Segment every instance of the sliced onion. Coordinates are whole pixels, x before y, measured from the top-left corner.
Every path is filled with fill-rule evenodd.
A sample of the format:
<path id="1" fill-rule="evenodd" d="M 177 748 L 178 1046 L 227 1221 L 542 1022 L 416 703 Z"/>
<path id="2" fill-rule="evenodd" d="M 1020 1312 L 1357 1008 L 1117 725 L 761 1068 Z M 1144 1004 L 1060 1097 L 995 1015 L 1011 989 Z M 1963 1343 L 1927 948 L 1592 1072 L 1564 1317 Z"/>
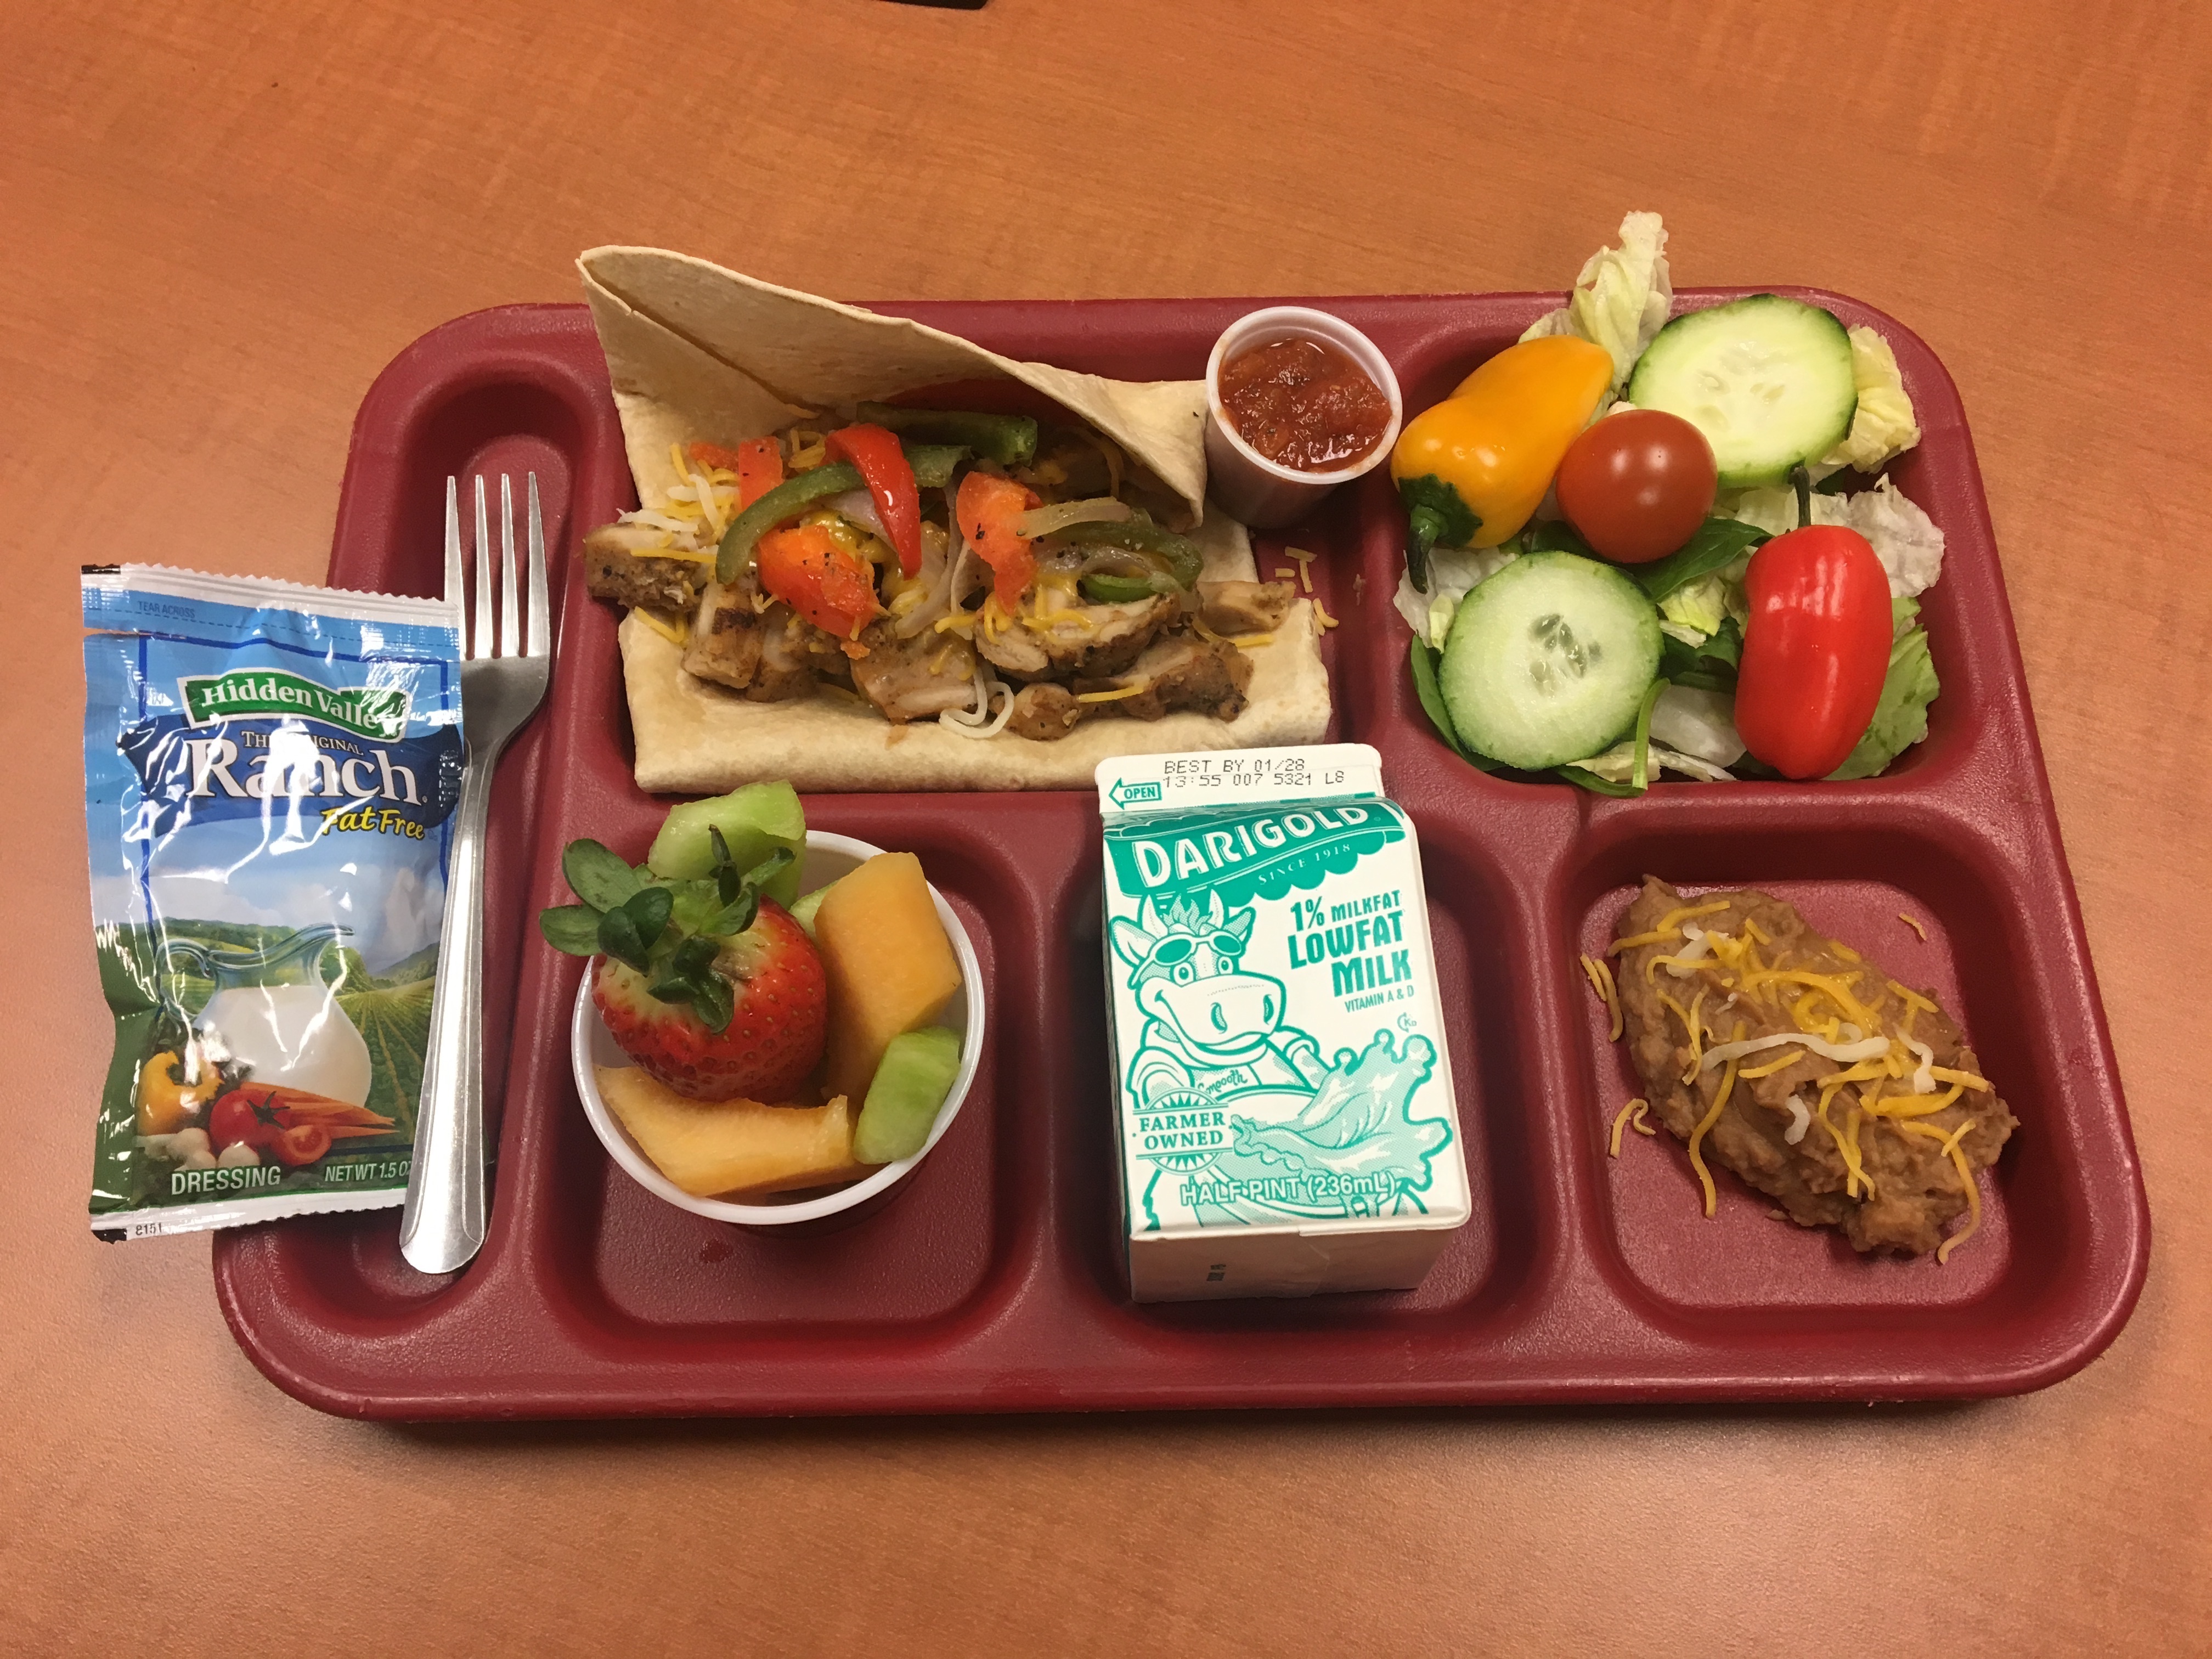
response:
<path id="1" fill-rule="evenodd" d="M 918 578 L 927 586 L 924 599 L 893 623 L 894 636 L 902 639 L 915 638 L 949 612 L 952 556 L 949 556 L 945 535 L 933 524 L 925 522 L 922 529 L 923 556 Z"/>
<path id="2" fill-rule="evenodd" d="M 1015 520 L 1015 532 L 1031 540 L 1079 523 L 1127 521 L 1133 517 L 1133 509 L 1123 501 L 1110 496 L 1043 505 L 1026 511 Z"/>
<path id="3" fill-rule="evenodd" d="M 888 543 L 890 538 L 881 521 L 872 496 L 865 489 L 851 491 L 830 498 L 823 503 L 823 507 Z"/>
<path id="4" fill-rule="evenodd" d="M 1731 1060 L 1767 1048 L 1796 1044 L 1837 1062 L 1852 1064 L 1873 1059 L 1888 1052 L 1888 1039 L 1878 1036 L 1851 1042 L 1834 1042 L 1798 1031 L 1726 1042 L 1705 1050 L 1700 1063 L 1700 1071 L 1712 1070 Z"/>

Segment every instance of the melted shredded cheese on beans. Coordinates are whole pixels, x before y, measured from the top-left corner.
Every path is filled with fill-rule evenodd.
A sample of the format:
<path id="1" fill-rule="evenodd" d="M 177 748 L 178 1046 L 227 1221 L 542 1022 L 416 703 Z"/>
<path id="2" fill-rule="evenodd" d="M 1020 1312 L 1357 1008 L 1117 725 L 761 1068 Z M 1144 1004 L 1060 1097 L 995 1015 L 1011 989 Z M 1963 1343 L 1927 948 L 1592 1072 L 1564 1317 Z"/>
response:
<path id="1" fill-rule="evenodd" d="M 1696 1086 L 1705 1073 L 1721 1072 L 1717 1087 L 1688 1139 L 1690 1161 L 1701 1185 L 1705 1215 L 1715 1214 L 1717 1194 L 1701 1149 L 1738 1085 L 1777 1075 L 1813 1058 L 1835 1067 L 1793 1092 L 1784 1103 L 1792 1116 L 1784 1140 L 1794 1146 L 1817 1123 L 1844 1166 L 1845 1195 L 1865 1200 L 1876 1196 L 1866 1137 L 1885 1124 L 1889 1132 L 1935 1139 L 1958 1174 L 1966 1207 L 1966 1223 L 1936 1249 L 1940 1263 L 1978 1228 L 1981 1206 L 1973 1170 L 1960 1143 L 1978 1120 L 1971 1117 L 1950 1130 L 1921 1121 L 1958 1104 L 1970 1093 L 1994 1093 L 1989 1080 L 1970 1072 L 1934 1065 L 1934 1048 L 1913 1032 L 1918 1016 L 1939 1012 L 1931 998 L 1890 979 L 1873 985 L 1861 954 L 1838 942 L 1826 942 L 1826 954 L 1844 965 L 1837 972 L 1792 966 L 1761 955 L 1776 943 L 1747 915 L 1735 931 L 1693 924 L 1733 908 L 1729 900 L 1686 903 L 1667 913 L 1654 929 L 1613 940 L 1605 956 L 1652 946 L 1644 974 L 1660 1005 L 1683 1028 L 1684 1085 Z M 1748 1039 L 1740 1021 L 1724 1041 L 1703 1011 L 1707 994 L 1717 989 L 1729 994 L 1715 1014 L 1741 999 L 1794 1029 Z M 1595 993 L 1613 1013 L 1614 1040 L 1624 1026 L 1610 971 L 1601 958 L 1584 956 L 1581 964 Z M 1644 1102 L 1631 1101 L 1614 1120 L 1609 1146 L 1617 1157 L 1622 1129 L 1631 1120 L 1642 1130 Z M 1698 981 L 1688 1005 L 1657 985 L 1662 967 L 1672 980 Z M 1773 1059 L 1746 1066 L 1749 1055 L 1780 1049 Z"/>

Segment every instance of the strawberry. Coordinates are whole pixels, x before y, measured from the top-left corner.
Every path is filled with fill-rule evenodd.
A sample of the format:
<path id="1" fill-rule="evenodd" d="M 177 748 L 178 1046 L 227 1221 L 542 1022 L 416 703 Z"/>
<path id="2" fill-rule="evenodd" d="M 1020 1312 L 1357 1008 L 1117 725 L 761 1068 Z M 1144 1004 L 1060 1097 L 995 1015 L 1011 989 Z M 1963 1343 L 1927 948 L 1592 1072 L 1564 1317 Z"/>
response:
<path id="1" fill-rule="evenodd" d="M 790 851 L 780 848 L 748 872 L 736 870 L 719 830 L 710 830 L 715 864 L 704 880 L 666 880 L 629 865 L 595 840 L 573 842 L 564 853 L 563 870 L 581 902 L 541 911 L 540 932 L 557 950 L 602 958 L 592 981 L 593 1001 L 616 1042 L 645 1071 L 678 1093 L 702 1099 L 749 1098 L 772 1103 L 795 1097 L 823 1057 L 827 1021 L 827 974 L 812 942 L 789 913 L 760 890 L 793 860 Z"/>
<path id="2" fill-rule="evenodd" d="M 593 979 L 592 999 L 617 1042 L 645 1071 L 678 1093 L 711 1101 L 738 1097 L 771 1103 L 794 1098 L 823 1058 L 826 1038 L 827 989 L 824 967 L 812 943 L 789 913 L 774 901 L 762 898 L 753 927 L 726 942 L 708 969 L 731 986 L 731 1012 L 722 1030 L 711 1029 L 691 1006 L 656 998 L 646 976 L 614 957 L 603 958 Z"/>

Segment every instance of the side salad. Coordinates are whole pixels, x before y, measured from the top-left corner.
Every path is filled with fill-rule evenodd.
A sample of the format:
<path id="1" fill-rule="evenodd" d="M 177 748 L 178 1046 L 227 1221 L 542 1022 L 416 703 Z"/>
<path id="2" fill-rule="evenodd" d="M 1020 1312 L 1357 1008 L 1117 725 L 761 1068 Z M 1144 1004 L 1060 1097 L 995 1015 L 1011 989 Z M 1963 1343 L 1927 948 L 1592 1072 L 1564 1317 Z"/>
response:
<path id="1" fill-rule="evenodd" d="M 1422 707 L 1445 741 L 1477 768 L 1549 773 L 1601 793 L 1638 794 L 1663 774 L 1709 781 L 1872 777 L 1927 734 L 1927 709 L 1939 690 L 1918 599 L 1942 574 L 1943 533 L 1881 471 L 1921 437 L 1891 346 L 1876 331 L 1783 295 L 1759 295 L 1673 318 L 1666 232 L 1657 214 L 1633 213 L 1582 271 L 1571 298 L 1405 427 L 1391 462 L 1408 515 L 1407 566 L 1395 603 L 1413 631 L 1410 664 Z"/>

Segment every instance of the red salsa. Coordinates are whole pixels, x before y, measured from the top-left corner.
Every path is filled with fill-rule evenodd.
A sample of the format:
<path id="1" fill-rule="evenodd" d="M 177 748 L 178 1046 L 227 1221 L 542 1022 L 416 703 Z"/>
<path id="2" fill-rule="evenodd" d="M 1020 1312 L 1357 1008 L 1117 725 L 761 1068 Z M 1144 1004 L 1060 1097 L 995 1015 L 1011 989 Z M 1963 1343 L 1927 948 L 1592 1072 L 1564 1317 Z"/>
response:
<path id="1" fill-rule="evenodd" d="M 1389 425 L 1390 412 L 1387 396 L 1347 354 L 1331 343 L 1301 338 L 1277 341 L 1243 349 L 1223 364 L 1218 379 L 1221 404 L 1235 430 L 1252 448 L 1279 465 L 1304 471 L 1332 472 L 1358 462 L 1373 451 Z"/>

